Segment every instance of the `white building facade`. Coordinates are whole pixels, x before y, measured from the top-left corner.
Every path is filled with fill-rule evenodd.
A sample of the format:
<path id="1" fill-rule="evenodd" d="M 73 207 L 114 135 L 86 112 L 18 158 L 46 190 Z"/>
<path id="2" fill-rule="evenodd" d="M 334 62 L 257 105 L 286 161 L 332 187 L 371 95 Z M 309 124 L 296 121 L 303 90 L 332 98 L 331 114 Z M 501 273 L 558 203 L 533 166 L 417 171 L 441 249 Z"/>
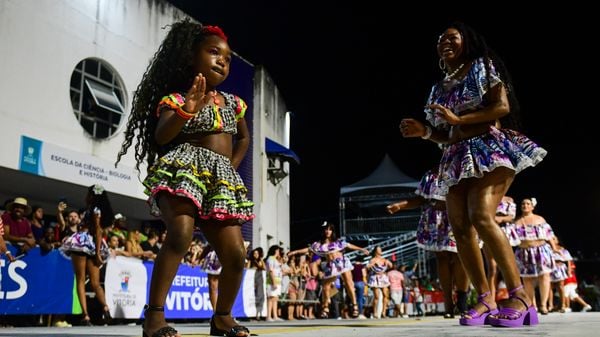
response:
<path id="1" fill-rule="evenodd" d="M 123 133 L 131 106 L 132 96 L 150 60 L 166 33 L 165 26 L 187 16 L 165 1 L 139 0 L 5 0 L 0 2 L 0 98 L 5 103 L 0 105 L 0 197 L 2 201 L 19 196 L 28 198 L 29 203 L 42 205 L 52 215 L 59 198 L 66 197 L 71 207 L 82 207 L 86 186 L 100 182 L 110 193 L 114 209 L 134 221 L 151 220 L 140 180 L 145 177 L 145 166 L 137 174 L 131 148 L 116 169 L 114 163 L 124 138 Z M 267 90 L 255 79 L 254 112 L 248 115 L 252 118 L 251 183 L 256 215 L 247 236 L 255 247 L 273 244 L 289 245 L 289 177 L 275 185 L 268 182 L 268 164 L 264 136 L 289 146 L 289 124 L 285 108 L 272 82 Z M 263 96 L 276 97 L 277 108 L 273 109 Z"/>

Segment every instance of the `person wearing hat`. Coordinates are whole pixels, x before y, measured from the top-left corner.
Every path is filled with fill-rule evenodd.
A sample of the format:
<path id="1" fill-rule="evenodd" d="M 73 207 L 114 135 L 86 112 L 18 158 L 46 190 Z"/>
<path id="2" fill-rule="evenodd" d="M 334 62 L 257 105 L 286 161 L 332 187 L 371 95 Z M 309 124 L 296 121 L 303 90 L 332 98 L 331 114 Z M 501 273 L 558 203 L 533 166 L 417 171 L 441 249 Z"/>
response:
<path id="1" fill-rule="evenodd" d="M 3 213 L 1 217 L 4 224 L 4 239 L 16 246 L 20 246 L 20 253 L 25 253 L 36 245 L 35 239 L 31 229 L 31 224 L 27 217 L 31 212 L 32 210 L 26 199 L 22 197 L 17 197 L 11 202 L 7 204 L 7 212 Z"/>

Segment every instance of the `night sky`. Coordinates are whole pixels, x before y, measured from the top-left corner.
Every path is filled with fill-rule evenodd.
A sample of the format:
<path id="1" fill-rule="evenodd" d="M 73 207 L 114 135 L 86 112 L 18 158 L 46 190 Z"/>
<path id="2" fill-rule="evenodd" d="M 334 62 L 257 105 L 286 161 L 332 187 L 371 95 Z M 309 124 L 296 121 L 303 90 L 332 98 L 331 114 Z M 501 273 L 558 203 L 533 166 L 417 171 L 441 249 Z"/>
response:
<path id="1" fill-rule="evenodd" d="M 287 1 L 200 1 L 170 1 L 202 23 L 220 25 L 228 35 L 231 48 L 255 65 L 263 65 L 274 79 L 292 113 L 291 148 L 301 157 L 301 165 L 291 165 L 292 247 L 297 247 L 317 237 L 322 220 L 338 221 L 339 188 L 367 177 L 387 152 L 402 171 L 416 179 L 439 159 L 441 153 L 433 143 L 415 139 L 402 139 L 397 124 L 405 117 L 424 118 L 422 109 L 432 84 L 441 77 L 435 47 L 437 37 L 451 21 L 459 19 L 472 26 L 486 37 L 488 43 L 502 58 L 511 74 L 520 104 L 524 133 L 548 150 L 549 154 L 539 166 L 525 170 L 517 176 L 509 192 L 518 202 L 524 197 L 535 196 L 538 200 L 537 214 L 545 217 L 565 244 L 574 254 L 581 249 L 587 258 L 598 252 L 600 195 L 596 151 L 591 139 L 598 131 L 593 119 L 598 113 L 596 81 L 600 59 L 595 51 L 600 38 L 589 8 L 546 7 L 525 13 L 521 7 L 496 9 L 473 15 L 461 14 L 459 6 L 429 4 L 420 10 L 405 11 L 392 9 L 389 1 L 370 1 L 352 5 L 347 1 L 335 6 L 321 2 L 302 1 L 292 5 Z M 306 228 L 314 229 L 313 235 L 307 233 Z"/>

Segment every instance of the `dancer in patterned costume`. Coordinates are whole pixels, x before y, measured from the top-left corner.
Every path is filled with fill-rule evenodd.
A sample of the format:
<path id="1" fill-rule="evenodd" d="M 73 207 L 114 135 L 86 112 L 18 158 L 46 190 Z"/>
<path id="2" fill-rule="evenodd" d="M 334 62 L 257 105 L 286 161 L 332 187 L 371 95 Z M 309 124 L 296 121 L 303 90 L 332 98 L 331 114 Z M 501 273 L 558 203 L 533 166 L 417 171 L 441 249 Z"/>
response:
<path id="1" fill-rule="evenodd" d="M 389 291 L 390 281 L 386 271 L 389 269 L 394 268 L 392 262 L 382 256 L 382 250 L 380 246 L 376 246 L 372 253 L 372 257 L 367 266 L 369 271 L 368 286 L 373 290 L 374 296 L 373 305 L 374 317 L 377 318 L 386 317 L 389 298 Z M 381 313 L 378 309 L 378 304 L 381 300 L 382 307 Z"/>
<path id="2" fill-rule="evenodd" d="M 136 136 L 135 156 L 138 168 L 145 159 L 148 164 L 148 174 L 144 181 L 152 214 L 162 217 L 167 226 L 168 235 L 155 262 L 143 328 L 144 336 L 161 337 L 179 336 L 176 330 L 167 325 L 164 316 L 164 305 L 168 291 L 180 261 L 190 244 L 194 227 L 198 226 L 216 252 L 223 267 L 219 282 L 219 296 L 210 325 L 210 335 L 249 336 L 248 329 L 237 324 L 231 316 L 231 309 L 240 286 L 246 253 L 241 232 L 241 225 L 252 218 L 252 203 L 246 197 L 247 190 L 236 170 L 243 159 L 250 142 L 249 133 L 244 117 L 247 106 L 241 98 L 215 89 L 229 76 L 232 54 L 223 30 L 214 26 L 205 26 L 186 19 L 173 24 L 154 57 L 134 95 L 131 113 L 125 135 L 125 140 L 117 161 L 125 154 Z"/>
<path id="3" fill-rule="evenodd" d="M 540 293 L 540 305 L 536 307 L 541 314 L 547 314 L 548 312 L 546 305 L 550 288 L 550 274 L 556 268 L 553 254 L 559 252 L 554 240 L 554 233 L 552 228 L 542 216 L 532 213 L 537 203 L 536 198 L 524 198 L 521 203 L 521 216 L 515 220 L 515 225 L 516 231 L 521 242 L 515 251 L 515 255 L 520 274 L 523 279 L 525 289 L 533 300 L 535 306 L 535 285 L 537 281 Z"/>
<path id="4" fill-rule="evenodd" d="M 552 254 L 555 261 L 555 267 L 550 274 L 551 287 L 548 298 L 548 310 L 552 311 L 556 310 L 562 313 L 565 313 L 566 303 L 566 299 L 564 295 L 564 282 L 568 277 L 568 263 L 573 259 L 569 251 L 561 245 L 557 237 L 555 236 L 551 239 L 558 250 Z M 558 290 L 560 301 L 560 305 L 556 306 L 554 304 L 554 290 Z"/>
<path id="5" fill-rule="evenodd" d="M 103 309 L 103 318 L 105 323 L 109 323 L 111 319 L 109 308 L 106 300 L 104 290 L 100 283 L 100 267 L 109 255 L 108 245 L 103 238 L 103 229 L 111 225 L 114 213 L 106 192 L 102 185 L 96 184 L 88 187 L 85 199 L 86 207 L 82 221 L 78 226 L 77 231 L 70 236 L 65 238 L 59 249 L 71 258 L 75 276 L 76 288 L 83 315 L 81 325 L 92 326 L 89 315 L 86 297 L 86 276 L 89 276 L 90 285 Z"/>
<path id="6" fill-rule="evenodd" d="M 499 127 L 517 127 L 516 117 L 518 105 L 508 73 L 502 61 L 489 47 L 481 35 L 463 23 L 458 22 L 451 25 L 440 35 L 437 45 L 440 67 L 446 71 L 445 78 L 433 85 L 425 110 L 428 125 L 411 118 L 402 119 L 400 127 L 404 137 L 420 137 L 445 145 L 440 165 L 440 174 L 442 194 L 446 195 L 447 210 L 457 243 L 458 252 L 469 278 L 479 294 L 478 303 L 460 320 L 463 325 L 481 325 L 489 322 L 494 325 L 511 327 L 537 323 L 537 314 L 531 300 L 523 289 L 511 247 L 494 220 L 495 211 L 517 173 L 528 167 L 537 165 L 547 152 L 523 135 L 513 130 Z M 503 303 L 501 312 L 490 319 L 489 314 L 497 314 L 497 306 L 487 282 L 481 253 L 477 243 L 476 234 L 485 242 L 497 262 L 509 289 L 510 298 Z"/>
<path id="7" fill-rule="evenodd" d="M 292 256 L 298 254 L 307 254 L 309 250 L 320 257 L 322 261 L 323 272 L 322 295 L 322 318 L 327 318 L 329 314 L 330 294 L 331 285 L 339 275 L 343 278 L 345 288 L 351 300 L 351 315 L 355 318 L 359 316 L 358 308 L 352 275 L 353 266 L 348 257 L 345 257 L 343 253 L 345 249 L 357 250 L 361 250 L 364 254 L 368 255 L 370 251 L 347 242 L 343 239 L 338 239 L 335 234 L 334 225 L 325 221 L 322 226 L 323 230 L 323 234 L 321 240 L 313 243 L 309 247 L 289 252 L 287 256 Z"/>
<path id="8" fill-rule="evenodd" d="M 430 170 L 423 176 L 415 193 L 417 197 L 397 202 L 387 206 L 387 211 L 392 214 L 404 209 L 413 209 L 421 206 L 422 210 L 417 229 L 417 243 L 423 249 L 435 252 L 437 261 L 437 269 L 444 296 L 445 318 L 454 318 L 455 304 L 453 298 L 453 289 L 456 288 L 457 296 L 456 306 L 459 312 L 466 312 L 466 304 L 469 281 L 461 262 L 457 255 L 456 242 L 447 216 L 445 198 L 441 193 L 440 187 L 439 176 L 434 170 Z"/>

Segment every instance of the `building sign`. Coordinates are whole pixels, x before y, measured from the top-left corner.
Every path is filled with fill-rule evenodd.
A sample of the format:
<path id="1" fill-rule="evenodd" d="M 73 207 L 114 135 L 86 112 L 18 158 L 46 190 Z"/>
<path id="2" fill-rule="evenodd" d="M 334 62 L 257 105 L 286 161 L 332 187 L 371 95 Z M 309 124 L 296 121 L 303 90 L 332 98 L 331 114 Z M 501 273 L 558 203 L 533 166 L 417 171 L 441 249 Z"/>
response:
<path id="1" fill-rule="evenodd" d="M 20 170 L 29 173 L 85 186 L 89 186 L 98 183 L 105 187 L 108 191 L 133 197 L 146 199 L 140 189 L 142 185 L 138 180 L 137 171 L 132 168 L 120 164 L 118 168 L 114 168 L 114 163 L 97 157 L 63 148 L 56 145 L 25 136 L 21 136 L 21 144 L 19 166 Z"/>

